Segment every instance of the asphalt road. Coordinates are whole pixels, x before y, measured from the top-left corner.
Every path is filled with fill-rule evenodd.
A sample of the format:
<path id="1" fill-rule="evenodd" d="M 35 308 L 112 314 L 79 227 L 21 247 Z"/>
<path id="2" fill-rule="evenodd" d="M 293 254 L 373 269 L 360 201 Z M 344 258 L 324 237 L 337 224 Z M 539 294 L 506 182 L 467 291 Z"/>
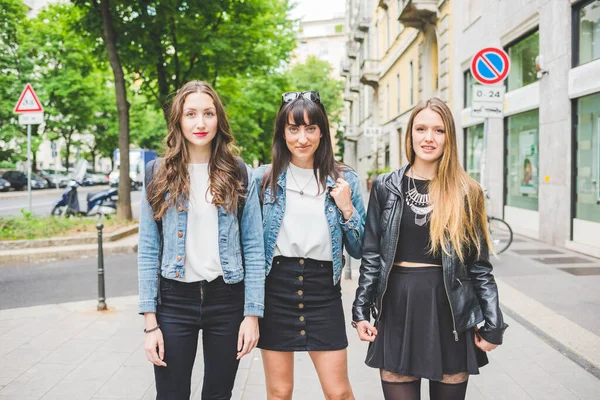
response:
<path id="1" fill-rule="evenodd" d="M 49 215 L 56 201 L 60 199 L 64 190 L 49 189 L 47 190 L 40 190 L 32 191 L 32 210 L 34 214 L 42 216 Z M 10 216 L 19 215 L 21 209 L 28 210 L 28 198 L 27 191 L 21 192 L 10 192 L 0 194 L 0 216 Z M 82 210 L 86 210 L 87 205 L 86 200 L 87 193 L 103 191 L 109 188 L 108 184 L 100 186 L 84 187 L 78 188 L 79 205 Z M 131 196 L 133 215 L 136 220 L 139 216 L 139 207 L 141 195 L 141 191 L 132 191 Z"/>
<path id="2" fill-rule="evenodd" d="M 47 262 L 28 265 L 0 265 L 0 309 L 5 309 L 47 304 L 94 299 L 98 298 L 97 258 L 93 258 Z M 109 305 L 111 297 L 134 295 L 138 294 L 137 285 L 137 254 L 104 257 L 106 298 Z"/>

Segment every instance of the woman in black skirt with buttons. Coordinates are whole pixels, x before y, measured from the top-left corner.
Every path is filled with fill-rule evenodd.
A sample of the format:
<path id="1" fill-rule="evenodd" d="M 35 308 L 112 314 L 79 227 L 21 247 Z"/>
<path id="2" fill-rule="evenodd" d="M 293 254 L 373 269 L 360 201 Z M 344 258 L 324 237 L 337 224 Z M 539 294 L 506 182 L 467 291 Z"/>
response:
<path id="1" fill-rule="evenodd" d="M 294 352 L 307 350 L 316 369 L 326 399 L 354 399 L 347 372 L 347 341 L 340 289 L 340 278 L 343 265 L 342 254 L 344 244 L 351 256 L 360 259 L 365 210 L 356 173 L 334 159 L 328 120 L 318 92 L 285 92 L 275 125 L 272 164 L 255 169 L 253 177 L 261 190 L 266 267 L 265 310 L 263 319 L 259 321 L 261 335 L 258 345 L 261 350 L 266 379 L 267 399 L 293 399 Z"/>
<path id="2" fill-rule="evenodd" d="M 380 369 L 384 395 L 386 400 L 415 400 L 420 398 L 420 378 L 429 379 L 430 400 L 449 400 L 464 399 L 469 375 L 480 373 L 478 368 L 488 363 L 486 353 L 501 344 L 506 325 L 499 307 L 498 293 L 489 259 L 489 240 L 483 191 L 477 182 L 468 175 L 459 163 L 455 128 L 451 111 L 441 99 L 433 98 L 416 106 L 409 119 L 405 143 L 408 164 L 398 170 L 379 176 L 373 185 L 368 208 L 359 283 L 353 308 L 353 322 L 361 340 L 370 342 L 366 360 L 367 365 Z M 369 323 L 372 314 L 375 323 Z"/>

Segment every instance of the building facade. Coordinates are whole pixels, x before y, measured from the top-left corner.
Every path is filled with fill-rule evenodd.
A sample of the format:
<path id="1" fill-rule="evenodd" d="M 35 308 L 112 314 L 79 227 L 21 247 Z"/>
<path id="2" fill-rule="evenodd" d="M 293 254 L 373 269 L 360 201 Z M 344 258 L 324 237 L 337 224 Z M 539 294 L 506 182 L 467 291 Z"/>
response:
<path id="1" fill-rule="evenodd" d="M 344 46 L 346 41 L 346 33 L 343 15 L 337 17 L 321 20 L 301 21 L 297 38 L 297 47 L 294 53 L 293 59 L 295 63 L 304 63 L 309 56 L 313 55 L 321 60 L 329 62 L 332 67 L 332 78 L 337 79 L 341 79 L 340 70 L 340 63 L 345 54 Z"/>
<path id="2" fill-rule="evenodd" d="M 347 0 L 346 23 L 350 34 L 346 47 L 346 57 L 342 63 L 341 69 L 346 78 L 344 97 L 346 104 L 345 129 L 345 162 L 356 169 L 364 185 L 368 178 L 384 170 L 398 168 L 406 159 L 404 152 L 404 140 L 409 114 L 418 101 L 437 95 L 448 102 L 452 101 L 451 77 L 452 73 L 452 23 L 450 1 L 442 0 L 398 0 L 394 1 L 376 0 Z"/>
<path id="3" fill-rule="evenodd" d="M 488 189 L 490 197 L 489 212 L 506 220 L 515 232 L 554 245 L 600 257 L 600 0 L 565 1 L 545 0 L 518 1 L 471 0 L 453 3 L 456 28 L 454 42 L 461 45 L 454 48 L 453 104 L 457 125 L 462 134 L 463 165 L 474 178 L 479 179 L 483 144 L 484 120 L 471 117 L 471 102 L 473 79 L 469 70 L 471 59 L 480 49 L 491 46 L 503 48 L 508 54 L 511 62 L 510 76 L 503 82 L 506 89 L 503 119 L 489 119 L 485 152 L 486 164 L 483 184 Z"/>

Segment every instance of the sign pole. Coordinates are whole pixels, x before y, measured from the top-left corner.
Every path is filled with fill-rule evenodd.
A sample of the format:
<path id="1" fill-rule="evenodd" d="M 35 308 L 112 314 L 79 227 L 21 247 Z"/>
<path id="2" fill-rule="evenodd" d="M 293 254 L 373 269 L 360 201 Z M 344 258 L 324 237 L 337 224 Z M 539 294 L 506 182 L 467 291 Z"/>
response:
<path id="1" fill-rule="evenodd" d="M 27 185 L 28 189 L 28 198 L 29 212 L 32 213 L 32 204 L 31 181 L 31 172 L 32 168 L 31 163 L 31 124 L 27 124 L 27 151 L 28 177 L 28 181 Z"/>
<path id="2" fill-rule="evenodd" d="M 488 123 L 489 119 L 485 117 L 484 121 L 483 138 L 483 144 L 481 160 L 480 179 L 480 184 L 483 188 L 484 186 L 484 178 L 486 163 L 487 144 L 488 128 Z"/>

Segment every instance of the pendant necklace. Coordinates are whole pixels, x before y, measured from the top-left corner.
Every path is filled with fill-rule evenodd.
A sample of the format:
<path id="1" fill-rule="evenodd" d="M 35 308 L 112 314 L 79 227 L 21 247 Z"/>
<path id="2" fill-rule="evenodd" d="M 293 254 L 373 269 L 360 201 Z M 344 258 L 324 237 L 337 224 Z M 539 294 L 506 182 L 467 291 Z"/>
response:
<path id="1" fill-rule="evenodd" d="M 411 174 L 408 178 L 406 197 L 406 204 L 408 205 L 415 215 L 415 225 L 422 226 L 426 224 L 428 217 L 434 207 L 430 203 L 430 198 L 429 193 L 422 194 L 417 189 L 412 170 L 411 169 Z M 412 182 L 412 188 L 410 187 Z"/>
<path id="2" fill-rule="evenodd" d="M 308 181 L 304 186 L 305 187 L 300 188 L 300 186 L 295 178 L 291 167 L 288 167 L 288 169 L 296 185 L 300 190 L 299 189 L 299 194 L 302 195 L 304 194 L 304 190 L 312 180 L 314 176 L 314 173 L 313 173 Z"/>

